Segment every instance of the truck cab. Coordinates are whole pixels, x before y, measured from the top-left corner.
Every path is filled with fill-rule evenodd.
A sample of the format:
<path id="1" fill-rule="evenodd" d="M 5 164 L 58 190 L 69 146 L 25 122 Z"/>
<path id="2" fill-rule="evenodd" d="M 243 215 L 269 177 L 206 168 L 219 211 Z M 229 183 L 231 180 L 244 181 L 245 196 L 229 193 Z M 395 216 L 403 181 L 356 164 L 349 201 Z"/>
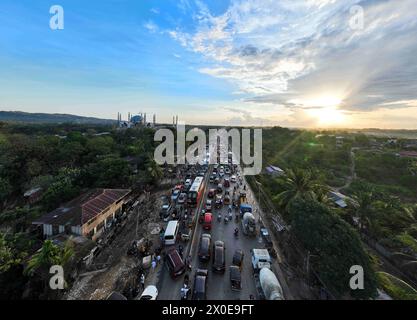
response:
<path id="1" fill-rule="evenodd" d="M 267 249 L 251 249 L 251 259 L 254 272 L 258 272 L 263 268 L 270 268 L 271 266 L 271 258 Z"/>

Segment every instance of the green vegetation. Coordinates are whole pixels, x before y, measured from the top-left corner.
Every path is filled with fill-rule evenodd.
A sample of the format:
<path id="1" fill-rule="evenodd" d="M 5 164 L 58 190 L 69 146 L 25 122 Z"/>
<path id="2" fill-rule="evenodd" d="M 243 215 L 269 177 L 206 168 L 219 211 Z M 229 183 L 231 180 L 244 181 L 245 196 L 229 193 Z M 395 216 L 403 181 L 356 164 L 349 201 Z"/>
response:
<path id="1" fill-rule="evenodd" d="M 417 300 L 417 291 L 403 281 L 387 273 L 383 272 L 378 272 L 377 274 L 378 280 L 383 290 L 391 297 L 396 300 Z"/>
<path id="2" fill-rule="evenodd" d="M 56 125 L 22 124 L 10 124 L 0 123 L 0 227 L 8 233 L 0 233 L 0 298 L 7 299 L 13 297 L 20 300 L 24 291 L 29 287 L 31 292 L 37 292 L 47 298 L 49 293 L 42 283 L 36 280 L 46 274 L 52 264 L 65 264 L 72 255 L 72 248 L 67 246 L 62 248 L 49 241 L 42 242 L 37 233 L 30 229 L 32 221 L 92 188 L 131 188 L 141 190 L 158 182 L 162 175 L 161 170 L 153 160 L 154 144 L 153 138 L 154 130 L 147 128 L 137 128 L 120 131 L 102 124 L 84 125 L 67 123 Z M 42 188 L 33 202 L 24 197 L 24 192 L 34 188 Z"/>
<path id="3" fill-rule="evenodd" d="M 307 250 L 311 251 L 316 257 L 312 262 L 319 276 L 326 285 L 329 288 L 340 297 L 342 297 L 348 294 L 353 297 L 363 299 L 376 297 L 376 283 L 375 274 L 370 261 L 369 257 L 363 248 L 361 242 L 357 233 L 333 211 L 328 207 L 314 200 L 307 200 L 300 198 L 293 202 L 289 208 L 290 218 L 294 233 Z M 350 290 L 349 283 L 351 275 L 349 271 L 352 265 L 359 265 L 363 267 L 364 271 L 364 290 Z"/>
<path id="4" fill-rule="evenodd" d="M 362 133 L 334 132 L 313 132 L 280 128 L 264 129 L 263 146 L 263 164 L 280 166 L 287 174 L 283 177 L 275 177 L 264 174 L 257 176 L 256 180 L 261 183 L 265 192 L 288 223 L 292 225 L 294 233 L 304 246 L 317 256 L 314 265 L 319 276 L 326 285 L 339 295 L 346 294 L 346 268 L 351 262 L 360 261 L 367 266 L 367 272 L 372 290 L 357 298 L 373 297 L 376 282 L 372 265 L 361 245 L 359 235 L 376 241 L 392 252 L 406 254 L 410 256 L 417 254 L 417 187 L 417 160 L 400 158 L 395 154 L 409 141 L 400 139 L 395 142 L 388 142 L 388 138 L 378 137 L 370 137 Z M 338 208 L 328 196 L 328 188 L 342 188 L 343 193 L 351 198 L 346 209 Z M 343 136 L 343 143 L 336 145 L 336 136 Z M 351 157 L 351 151 L 355 153 L 354 164 Z M 351 174 L 354 167 L 356 176 Z"/>

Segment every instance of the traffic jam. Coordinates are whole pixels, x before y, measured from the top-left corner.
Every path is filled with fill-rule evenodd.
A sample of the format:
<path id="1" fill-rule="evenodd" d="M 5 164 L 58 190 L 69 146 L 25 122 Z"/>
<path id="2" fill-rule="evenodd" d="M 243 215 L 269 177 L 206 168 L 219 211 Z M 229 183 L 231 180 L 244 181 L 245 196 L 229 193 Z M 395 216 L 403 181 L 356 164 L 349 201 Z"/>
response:
<path id="1" fill-rule="evenodd" d="M 210 164 L 209 146 L 204 164 L 184 165 L 181 171 L 181 183 L 173 187 L 171 194 L 164 196 L 160 215 L 167 227 L 160 232 L 165 251 L 165 266 L 158 283 L 159 291 L 158 300 L 255 300 L 259 299 L 278 300 L 284 299 L 281 286 L 273 270 L 276 256 L 267 228 L 263 226 L 258 210 L 248 199 L 250 191 L 238 165 L 234 164 L 232 152 L 217 147 L 218 159 L 222 151 L 228 155 L 226 164 Z"/>

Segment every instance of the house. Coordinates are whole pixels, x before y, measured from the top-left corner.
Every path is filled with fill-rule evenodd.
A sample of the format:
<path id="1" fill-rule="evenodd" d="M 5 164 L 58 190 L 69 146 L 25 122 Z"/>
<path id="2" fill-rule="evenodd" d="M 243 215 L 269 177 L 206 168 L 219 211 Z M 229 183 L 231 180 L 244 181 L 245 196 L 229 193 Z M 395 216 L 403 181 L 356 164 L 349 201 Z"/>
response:
<path id="1" fill-rule="evenodd" d="M 43 189 L 40 187 L 36 187 L 29 190 L 28 190 L 24 193 L 24 197 L 29 204 L 33 204 L 37 202 L 41 199 Z"/>
<path id="2" fill-rule="evenodd" d="M 265 168 L 266 175 L 267 174 L 273 176 L 281 176 L 285 174 L 285 171 L 280 168 L 275 166 L 270 165 Z"/>
<path id="3" fill-rule="evenodd" d="M 338 192 L 334 191 L 330 191 L 329 193 L 329 197 L 333 200 L 335 204 L 341 208 L 345 208 L 348 206 L 346 202 L 347 196 L 344 195 Z"/>
<path id="4" fill-rule="evenodd" d="M 81 236 L 92 239 L 94 241 L 98 238 L 110 222 L 122 214 L 122 207 L 128 200 L 131 190 L 127 189 L 93 189 L 88 192 L 72 200 L 58 208 L 46 214 L 40 218 L 32 222 L 32 224 L 42 226 L 44 236 L 49 237 L 63 233 Z"/>

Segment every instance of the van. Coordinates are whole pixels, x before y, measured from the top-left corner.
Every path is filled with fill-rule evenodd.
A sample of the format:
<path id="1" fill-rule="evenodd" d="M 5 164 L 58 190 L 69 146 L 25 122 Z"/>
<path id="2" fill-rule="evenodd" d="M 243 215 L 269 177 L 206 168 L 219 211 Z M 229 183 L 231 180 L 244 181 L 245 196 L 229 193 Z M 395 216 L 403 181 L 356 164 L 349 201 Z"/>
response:
<path id="1" fill-rule="evenodd" d="M 175 245 L 178 233 L 179 227 L 179 223 L 176 219 L 175 221 L 170 221 L 167 226 L 166 230 L 164 234 L 164 242 L 166 246 L 173 245 Z"/>
<path id="2" fill-rule="evenodd" d="M 166 262 L 168 266 L 170 273 L 171 277 L 174 279 L 181 275 L 186 271 L 186 267 L 184 262 L 178 252 L 175 248 L 173 248 L 167 252 L 166 258 Z"/>

